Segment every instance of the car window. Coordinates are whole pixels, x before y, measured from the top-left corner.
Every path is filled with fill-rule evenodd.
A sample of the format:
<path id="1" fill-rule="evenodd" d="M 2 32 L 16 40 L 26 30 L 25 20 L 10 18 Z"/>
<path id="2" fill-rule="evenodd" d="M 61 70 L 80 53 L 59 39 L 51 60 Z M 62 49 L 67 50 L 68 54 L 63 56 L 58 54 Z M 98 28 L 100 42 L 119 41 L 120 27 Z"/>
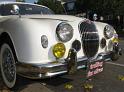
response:
<path id="1" fill-rule="evenodd" d="M 35 5 L 25 4 L 6 4 L 8 5 L 4 5 L 2 14 L 3 16 L 10 15 L 15 15 L 10 11 L 13 9 L 13 5 L 17 5 L 19 7 L 20 11 L 19 11 L 21 15 L 25 15 L 36 14 L 54 14 L 53 11 L 46 7 L 39 6 Z"/>

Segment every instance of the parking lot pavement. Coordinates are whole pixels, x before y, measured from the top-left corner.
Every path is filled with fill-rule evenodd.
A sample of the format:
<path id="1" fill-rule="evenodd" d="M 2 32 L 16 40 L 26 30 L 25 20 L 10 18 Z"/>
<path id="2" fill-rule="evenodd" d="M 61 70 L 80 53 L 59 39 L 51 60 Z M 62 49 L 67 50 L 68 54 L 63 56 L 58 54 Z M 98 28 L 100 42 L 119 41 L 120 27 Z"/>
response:
<path id="1" fill-rule="evenodd" d="M 92 81 L 93 87 L 94 87 L 92 91 L 90 92 L 124 92 L 124 81 L 120 80 L 119 76 L 123 76 L 122 75 L 124 76 L 124 67 L 116 66 L 109 64 L 105 64 L 105 68 L 104 72 L 96 76 Z M 47 81 L 46 82 L 47 86 L 45 87 L 47 87 L 53 91 L 56 92 L 84 92 L 83 83 L 83 71 L 81 70 L 75 75 L 66 75 L 57 79 L 57 78 L 53 80 Z M 71 84 L 73 86 L 72 89 L 69 89 L 65 88 L 66 83 L 67 84 Z"/>
<path id="2" fill-rule="evenodd" d="M 27 87 L 19 91 L 24 92 L 54 92 L 43 85 L 39 83 L 34 83 L 27 86 Z"/>
<path id="3" fill-rule="evenodd" d="M 46 87 L 44 86 L 46 85 L 39 83 L 37 80 L 36 82 L 32 80 L 31 80 L 21 77 L 18 76 L 18 83 L 15 88 L 14 88 L 11 90 L 6 87 L 5 86 L 3 83 L 1 76 L 0 77 L 0 92 L 54 92 Z"/>
<path id="4" fill-rule="evenodd" d="M 14 90 L 11 91 L 16 92 L 85 92 L 84 89 L 83 84 L 84 86 L 84 72 L 83 70 L 79 70 L 75 75 L 68 75 L 58 76 L 56 77 L 43 80 L 32 80 L 21 77 L 18 77 L 18 81 L 19 81 Z M 124 92 L 124 53 L 119 60 L 111 63 L 112 62 L 105 64 L 104 72 L 100 74 L 93 78 L 91 82 L 93 86 L 93 88 L 91 92 Z M 1 76 L 0 78 L 0 92 L 9 92 L 6 87 L 3 86 L 1 80 L 2 82 Z M 121 43 L 120 45 L 123 49 L 124 45 L 124 40 L 121 39 Z M 4 91 L 1 90 L 5 89 L 4 90 Z"/>

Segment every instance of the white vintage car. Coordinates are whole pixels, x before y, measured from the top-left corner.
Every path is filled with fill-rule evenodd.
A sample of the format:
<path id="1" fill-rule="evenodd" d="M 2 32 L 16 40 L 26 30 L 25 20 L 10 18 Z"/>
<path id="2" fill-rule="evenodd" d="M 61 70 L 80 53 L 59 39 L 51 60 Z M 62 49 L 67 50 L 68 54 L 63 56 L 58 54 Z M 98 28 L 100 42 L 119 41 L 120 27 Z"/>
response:
<path id="1" fill-rule="evenodd" d="M 119 51 L 118 46 L 118 38 L 116 33 L 112 26 L 104 23 L 97 22 L 93 22 L 87 19 L 73 16 L 63 15 L 55 15 L 52 10 L 44 6 L 33 4 L 14 2 L 1 2 L 0 5 L 0 66 L 2 77 L 7 87 L 11 88 L 15 86 L 16 80 L 16 75 L 18 74 L 30 78 L 35 79 L 42 78 L 46 78 L 66 73 L 72 74 L 78 69 L 84 68 L 88 67 L 89 71 L 87 73 L 88 78 L 97 74 L 103 71 L 103 63 L 112 59 L 116 59 L 118 55 Z"/>

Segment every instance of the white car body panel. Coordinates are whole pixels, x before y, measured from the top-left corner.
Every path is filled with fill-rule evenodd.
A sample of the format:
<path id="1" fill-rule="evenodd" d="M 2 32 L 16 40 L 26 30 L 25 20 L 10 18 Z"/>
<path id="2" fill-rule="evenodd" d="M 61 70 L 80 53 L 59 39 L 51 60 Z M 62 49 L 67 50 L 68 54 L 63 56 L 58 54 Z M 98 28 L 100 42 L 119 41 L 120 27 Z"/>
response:
<path id="1" fill-rule="evenodd" d="M 70 42 L 65 43 L 66 48 L 70 48 L 71 46 L 72 41 L 74 41 L 76 39 L 81 41 L 79 34 L 78 27 L 79 22 L 83 21 L 84 19 L 79 18 L 71 16 L 57 15 L 52 17 L 52 15 L 48 16 L 49 15 L 43 16 L 43 15 L 36 17 L 36 16 L 31 19 L 29 19 L 33 17 L 31 16 L 22 16 L 22 18 L 18 18 L 17 14 L 16 16 L 8 16 L 5 20 L 13 18 L 14 21 L 21 21 L 22 23 L 21 22 L 22 27 L 16 27 L 15 28 L 13 27 L 17 25 L 15 25 L 12 27 L 4 29 L 3 30 L 9 34 L 14 44 L 14 45 L 18 59 L 20 62 L 33 63 L 46 63 L 55 61 L 55 58 L 52 53 L 52 46 L 56 44 L 55 43 L 59 42 L 57 38 L 56 39 L 56 34 L 54 30 L 56 30 L 57 25 L 61 22 L 65 22 L 60 20 L 64 20 L 67 18 L 70 21 L 67 21 L 69 24 L 73 26 L 74 30 L 74 35 Z M 49 40 L 49 44 L 48 48 L 44 49 L 42 48 L 41 43 L 41 37 L 42 35 L 46 35 L 47 36 Z M 78 53 L 78 57 L 84 56 L 84 55 L 80 49 L 80 52 Z M 65 56 L 62 58 L 66 58 L 68 54 L 68 50 L 70 49 L 67 49 Z M 21 28 L 23 27 L 25 28 L 24 30 Z M 59 21 L 59 17 L 61 18 Z M 43 19 L 45 18 L 46 20 Z M 78 20 L 75 19 L 80 19 Z M 77 22 L 72 22 L 75 21 Z M 3 21 L 3 18 L 2 19 Z"/>

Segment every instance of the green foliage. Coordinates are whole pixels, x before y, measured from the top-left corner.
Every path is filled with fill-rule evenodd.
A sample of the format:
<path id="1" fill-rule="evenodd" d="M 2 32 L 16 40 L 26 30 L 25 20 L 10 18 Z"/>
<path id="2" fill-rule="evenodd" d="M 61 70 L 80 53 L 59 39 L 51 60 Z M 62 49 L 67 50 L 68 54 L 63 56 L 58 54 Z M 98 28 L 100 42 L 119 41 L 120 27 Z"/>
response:
<path id="1" fill-rule="evenodd" d="M 81 11 L 79 10 L 86 11 L 91 10 L 96 12 L 102 15 L 117 14 L 121 14 L 122 15 L 123 14 L 124 16 L 124 0 L 76 0 L 76 4 L 77 10 Z"/>
<path id="2" fill-rule="evenodd" d="M 85 9 L 84 6 L 84 0 L 76 0 L 76 4 L 75 5 L 77 10 L 79 11 Z"/>
<path id="3" fill-rule="evenodd" d="M 88 11 L 93 11 L 99 14 L 104 16 L 105 15 L 112 15 L 110 14 L 117 15 L 124 15 L 124 0 L 76 0 L 76 5 L 75 3 L 76 7 L 76 10 L 79 11 L 87 12 Z M 38 2 L 36 3 L 47 6 L 48 7 L 54 11 L 54 12 L 58 14 L 59 13 L 63 13 L 64 11 L 62 6 L 60 2 L 57 2 L 57 0 L 38 0 Z"/>
<path id="4" fill-rule="evenodd" d="M 56 14 L 60 14 L 64 12 L 63 8 L 60 2 L 58 2 L 55 0 L 38 0 L 37 4 L 43 5 L 48 7 L 53 10 Z"/>

